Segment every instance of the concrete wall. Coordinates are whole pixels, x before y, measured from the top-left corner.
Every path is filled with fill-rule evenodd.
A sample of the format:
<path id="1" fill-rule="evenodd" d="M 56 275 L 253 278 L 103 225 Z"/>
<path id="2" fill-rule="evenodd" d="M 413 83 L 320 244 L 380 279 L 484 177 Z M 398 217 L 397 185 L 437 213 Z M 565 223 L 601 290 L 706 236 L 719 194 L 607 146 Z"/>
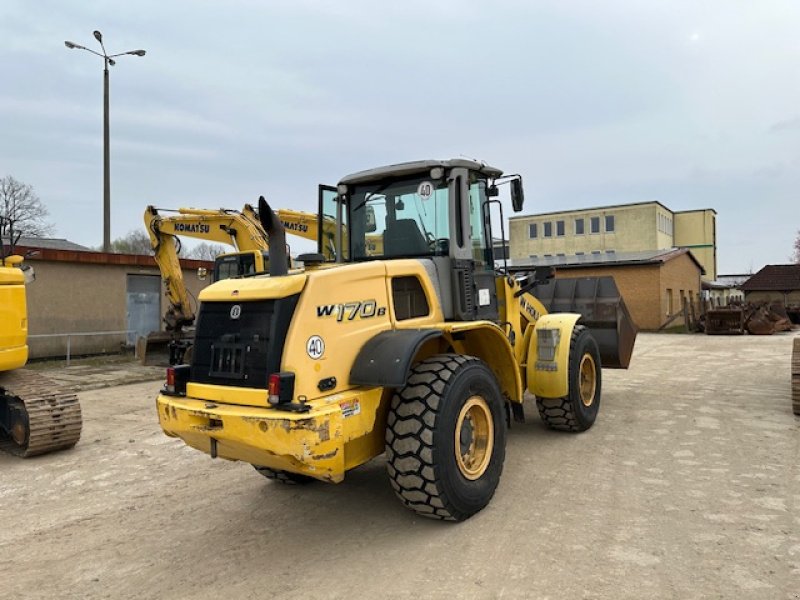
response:
<path id="1" fill-rule="evenodd" d="M 510 220 L 510 249 L 512 258 L 528 258 L 533 255 L 540 257 L 545 255 L 572 254 L 579 252 L 589 254 L 593 251 L 605 252 L 611 250 L 623 252 L 668 248 L 672 245 L 657 238 L 656 219 L 656 210 L 665 210 L 657 203 L 648 203 L 555 213 L 525 217 L 516 217 Z M 605 219 L 606 215 L 615 217 L 614 232 L 606 232 Z M 591 220 L 594 216 L 600 219 L 600 233 L 591 234 Z M 575 222 L 578 218 L 584 221 L 584 234 L 576 234 Z M 529 235 L 529 226 L 532 222 L 537 224 L 537 238 L 531 239 Z M 544 223 L 551 223 L 553 234 L 550 238 L 544 236 Z M 556 226 L 558 221 L 564 221 L 564 236 L 558 236 Z"/>
<path id="2" fill-rule="evenodd" d="M 556 277 L 561 278 L 601 276 L 609 275 L 613 276 L 622 297 L 636 325 L 642 330 L 657 330 L 666 319 L 666 312 L 669 305 L 667 290 L 671 291 L 674 313 L 680 308 L 681 291 L 683 296 L 697 303 L 700 293 L 700 269 L 685 253 L 665 262 L 660 264 L 564 269 L 556 272 Z M 677 326 L 685 323 L 681 317 L 669 326 Z"/>
<path id="3" fill-rule="evenodd" d="M 39 256 L 26 261 L 35 269 L 36 280 L 26 287 L 29 325 L 29 335 L 121 331 L 127 330 L 127 275 L 149 275 L 160 280 L 160 273 L 152 258 L 144 256 L 106 255 L 99 253 L 77 252 L 68 253 L 76 260 L 69 260 L 64 253 L 41 251 Z M 119 351 L 126 342 L 126 335 L 75 336 L 70 341 L 71 353 L 76 355 Z M 68 344 L 65 336 L 41 338 L 29 338 L 30 357 L 64 356 Z M 197 266 L 210 267 L 211 263 L 203 261 L 182 261 L 184 278 L 188 290 L 194 297 L 211 281 L 200 282 L 196 276 Z M 165 312 L 168 305 L 162 281 L 160 315 Z M 97 261 L 109 256 L 115 257 L 116 265 Z"/>
<path id="4" fill-rule="evenodd" d="M 583 253 L 588 255 L 595 251 L 631 252 L 668 249 L 674 247 L 684 247 L 690 249 L 706 271 L 704 279 L 710 281 L 716 279 L 716 212 L 712 209 L 673 212 L 657 202 L 644 203 L 510 218 L 509 234 L 511 258 L 520 259 L 550 255 Z M 590 234 L 590 217 L 600 216 L 601 230 L 599 234 Z M 610 233 L 605 232 L 605 215 L 615 215 L 615 231 Z M 584 219 L 585 231 L 583 235 L 575 235 L 575 219 Z M 556 225 L 557 221 L 565 221 L 564 236 L 556 236 Z M 537 238 L 531 240 L 528 226 L 533 223 L 537 224 Z M 544 225 L 551 222 L 553 231 L 552 237 L 544 237 Z"/>
<path id="5" fill-rule="evenodd" d="M 674 212 L 675 226 L 674 244 L 678 247 L 689 248 L 705 269 L 704 279 L 711 281 L 715 280 L 717 275 L 716 262 L 716 212 L 710 208 L 700 210 Z"/>

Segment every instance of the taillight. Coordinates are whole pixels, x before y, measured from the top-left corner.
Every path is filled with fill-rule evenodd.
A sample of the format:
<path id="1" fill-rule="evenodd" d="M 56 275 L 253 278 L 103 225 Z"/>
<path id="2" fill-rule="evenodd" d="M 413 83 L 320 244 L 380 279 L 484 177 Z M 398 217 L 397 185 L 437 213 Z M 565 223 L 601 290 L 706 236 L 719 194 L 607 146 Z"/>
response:
<path id="1" fill-rule="evenodd" d="M 295 374 L 291 372 L 272 373 L 268 380 L 268 401 L 271 405 L 288 404 L 292 402 L 294 391 L 294 386 Z"/>
<path id="2" fill-rule="evenodd" d="M 280 386 L 280 378 L 279 374 L 271 374 L 269 377 L 268 389 L 269 391 L 269 402 L 272 404 L 276 404 L 279 402 Z"/>
<path id="3" fill-rule="evenodd" d="M 170 392 L 175 393 L 175 371 L 174 367 L 168 367 L 166 371 L 166 382 L 165 389 Z"/>
<path id="4" fill-rule="evenodd" d="M 166 371 L 166 380 L 164 388 L 164 392 L 168 395 L 180 395 L 182 396 L 186 394 L 186 388 L 189 377 L 190 365 L 180 365 L 178 366 L 168 367 Z"/>

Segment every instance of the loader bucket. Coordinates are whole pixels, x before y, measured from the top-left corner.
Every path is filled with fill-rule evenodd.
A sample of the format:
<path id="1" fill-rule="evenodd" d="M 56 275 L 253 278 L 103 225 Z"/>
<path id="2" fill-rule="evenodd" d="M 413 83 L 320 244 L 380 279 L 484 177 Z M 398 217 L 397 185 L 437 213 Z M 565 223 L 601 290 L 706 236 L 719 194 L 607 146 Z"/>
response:
<path id="1" fill-rule="evenodd" d="M 578 313 L 582 315 L 581 323 L 589 329 L 599 346 L 602 368 L 628 368 L 630 361 L 638 329 L 632 319 L 611 275 L 601 277 L 569 278 L 551 279 L 536 286 L 533 292 L 550 313 L 567 312 Z"/>

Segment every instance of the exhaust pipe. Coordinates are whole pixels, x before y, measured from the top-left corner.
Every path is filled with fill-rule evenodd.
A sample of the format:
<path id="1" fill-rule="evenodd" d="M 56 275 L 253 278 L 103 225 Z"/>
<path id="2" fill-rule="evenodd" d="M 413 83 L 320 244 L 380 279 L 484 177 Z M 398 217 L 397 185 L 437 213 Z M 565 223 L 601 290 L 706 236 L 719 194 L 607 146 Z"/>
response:
<path id="1" fill-rule="evenodd" d="M 285 228 L 268 204 L 263 196 L 259 196 L 258 211 L 260 221 L 269 238 L 269 276 L 281 276 L 288 274 L 288 259 L 286 249 L 286 239 Z"/>

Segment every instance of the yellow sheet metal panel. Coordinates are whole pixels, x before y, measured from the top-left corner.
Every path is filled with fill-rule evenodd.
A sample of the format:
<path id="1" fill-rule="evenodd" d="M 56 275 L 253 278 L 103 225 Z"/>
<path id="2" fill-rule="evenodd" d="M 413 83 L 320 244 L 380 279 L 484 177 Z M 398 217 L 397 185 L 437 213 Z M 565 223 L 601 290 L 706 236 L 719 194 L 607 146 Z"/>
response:
<path id="1" fill-rule="evenodd" d="M 236 301 L 261 300 L 271 298 L 284 298 L 301 292 L 306 284 L 307 275 L 299 273 L 278 277 L 257 277 L 242 279 L 228 279 L 217 282 L 203 289 L 199 296 L 200 301 Z"/>
<path id="2" fill-rule="evenodd" d="M 392 305 L 392 318 L 398 329 L 428 328 L 442 323 L 444 319 L 440 302 L 426 269 L 417 259 L 385 261 L 386 275 L 387 297 L 392 298 L 392 279 L 399 277 L 417 277 L 425 294 L 430 311 L 427 316 L 412 318 L 397 322 L 395 313 Z"/>
<path id="3" fill-rule="evenodd" d="M 0 371 L 10 370 L 21 367 L 26 363 L 28 355 L 27 338 L 28 327 L 26 305 L 26 299 L 23 273 L 19 268 L 0 266 Z"/>
<path id="4" fill-rule="evenodd" d="M 160 424 L 166 434 L 183 439 L 188 445 L 210 454 L 212 439 L 216 441 L 216 452 L 219 457 L 303 474 L 336 483 L 343 479 L 345 471 L 361 464 L 382 453 L 385 424 L 385 406 L 380 389 L 361 390 L 335 394 L 316 400 L 308 413 L 294 413 L 265 408 L 218 404 L 200 399 L 159 395 L 157 403 Z"/>
<path id="5" fill-rule="evenodd" d="M 487 321 L 475 321 L 471 322 L 447 323 L 443 324 L 443 331 L 451 334 L 453 346 L 456 352 L 477 357 L 486 362 L 497 378 L 502 392 L 513 402 L 522 402 L 523 398 L 522 379 L 513 349 L 505 334 L 495 323 Z"/>
<path id="6" fill-rule="evenodd" d="M 320 395 L 319 384 L 324 380 L 335 384 L 328 392 L 341 392 L 349 389 L 349 372 L 362 346 L 376 334 L 393 328 L 387 290 L 385 265 L 381 261 L 344 265 L 333 269 L 317 271 L 310 275 L 296 308 L 286 339 L 282 361 L 282 370 L 297 373 L 295 384 L 295 399 L 312 399 Z"/>
<path id="7" fill-rule="evenodd" d="M 566 396 L 569 390 L 568 371 L 571 334 L 581 315 L 572 313 L 557 313 L 540 317 L 535 326 L 534 332 L 530 339 L 526 369 L 528 391 L 539 397 L 548 398 L 558 398 Z M 545 335 L 551 340 L 555 339 L 554 350 L 551 356 L 540 355 L 541 350 L 538 338 Z"/>

